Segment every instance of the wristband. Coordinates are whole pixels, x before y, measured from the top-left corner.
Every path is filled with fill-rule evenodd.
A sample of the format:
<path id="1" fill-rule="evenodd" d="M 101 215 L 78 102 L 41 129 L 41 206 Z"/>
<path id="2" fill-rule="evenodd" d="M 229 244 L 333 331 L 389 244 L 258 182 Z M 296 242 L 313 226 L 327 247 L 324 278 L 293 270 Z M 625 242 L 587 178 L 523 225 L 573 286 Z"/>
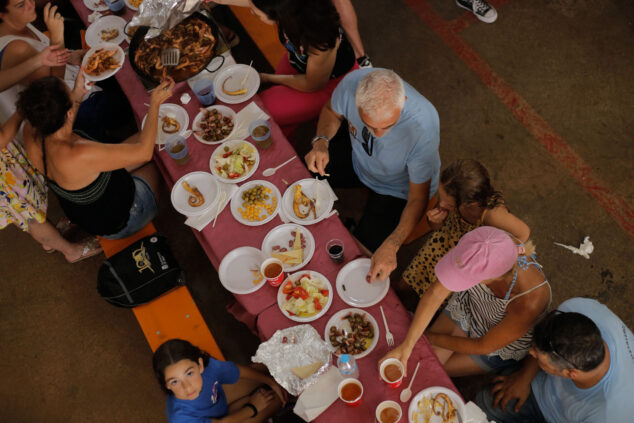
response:
<path id="1" fill-rule="evenodd" d="M 311 139 L 311 146 L 314 147 L 315 142 L 316 142 L 321 139 L 325 140 L 327 143 L 327 148 L 329 145 L 330 140 L 328 137 L 321 135 L 317 135 Z"/>
<path id="2" fill-rule="evenodd" d="M 257 416 L 258 415 L 258 411 L 256 407 L 252 404 L 251 403 L 247 403 L 242 407 L 245 408 L 249 408 L 253 411 L 253 415 L 250 417 L 252 418 Z"/>

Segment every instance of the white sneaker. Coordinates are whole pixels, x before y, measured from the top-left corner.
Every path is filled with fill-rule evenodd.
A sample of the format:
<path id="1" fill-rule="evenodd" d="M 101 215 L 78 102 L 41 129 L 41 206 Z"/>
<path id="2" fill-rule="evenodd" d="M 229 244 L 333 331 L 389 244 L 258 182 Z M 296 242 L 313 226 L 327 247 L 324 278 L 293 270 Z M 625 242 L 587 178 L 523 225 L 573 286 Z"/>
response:
<path id="1" fill-rule="evenodd" d="M 497 17 L 497 11 L 490 5 L 484 0 L 456 0 L 456 4 L 461 7 L 470 11 L 480 20 L 486 23 L 492 23 L 496 21 Z"/>

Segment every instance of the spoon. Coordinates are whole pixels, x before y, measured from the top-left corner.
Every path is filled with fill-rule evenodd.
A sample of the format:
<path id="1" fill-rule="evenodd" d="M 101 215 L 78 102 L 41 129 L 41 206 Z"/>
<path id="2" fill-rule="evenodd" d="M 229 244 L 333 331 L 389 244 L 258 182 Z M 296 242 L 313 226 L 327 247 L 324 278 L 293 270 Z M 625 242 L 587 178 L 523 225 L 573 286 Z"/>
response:
<path id="1" fill-rule="evenodd" d="M 413 375 L 410 381 L 410 383 L 408 387 L 401 392 L 400 397 L 401 402 L 405 403 L 406 402 L 410 399 L 412 395 L 412 391 L 411 388 L 413 384 L 418 369 L 420 364 L 420 362 L 418 362 Z"/>
<path id="2" fill-rule="evenodd" d="M 274 175 L 276 171 L 297 157 L 298 156 L 294 156 L 292 157 L 283 163 L 276 167 L 272 168 L 265 169 L 263 172 L 263 176 L 268 177 Z"/>

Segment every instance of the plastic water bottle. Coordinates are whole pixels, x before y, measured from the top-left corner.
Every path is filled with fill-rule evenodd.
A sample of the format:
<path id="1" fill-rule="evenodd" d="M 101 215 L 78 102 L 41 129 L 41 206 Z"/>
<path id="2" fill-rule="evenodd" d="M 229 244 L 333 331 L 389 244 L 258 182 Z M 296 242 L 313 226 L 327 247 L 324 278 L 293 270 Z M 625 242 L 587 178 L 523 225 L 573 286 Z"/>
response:
<path id="1" fill-rule="evenodd" d="M 337 361 L 337 366 L 341 374 L 346 378 L 358 378 L 359 374 L 359 370 L 354 357 L 348 354 L 342 354 Z"/>

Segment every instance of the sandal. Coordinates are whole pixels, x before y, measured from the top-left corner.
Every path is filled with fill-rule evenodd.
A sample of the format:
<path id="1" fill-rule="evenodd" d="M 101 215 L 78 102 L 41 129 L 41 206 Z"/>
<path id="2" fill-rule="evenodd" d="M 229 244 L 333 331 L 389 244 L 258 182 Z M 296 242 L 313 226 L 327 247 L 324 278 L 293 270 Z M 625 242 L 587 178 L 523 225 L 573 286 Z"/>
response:
<path id="1" fill-rule="evenodd" d="M 103 250 L 97 238 L 95 237 L 90 237 L 83 242 L 83 248 L 81 256 L 77 259 L 68 263 L 73 264 L 94 256 L 101 253 Z"/>

